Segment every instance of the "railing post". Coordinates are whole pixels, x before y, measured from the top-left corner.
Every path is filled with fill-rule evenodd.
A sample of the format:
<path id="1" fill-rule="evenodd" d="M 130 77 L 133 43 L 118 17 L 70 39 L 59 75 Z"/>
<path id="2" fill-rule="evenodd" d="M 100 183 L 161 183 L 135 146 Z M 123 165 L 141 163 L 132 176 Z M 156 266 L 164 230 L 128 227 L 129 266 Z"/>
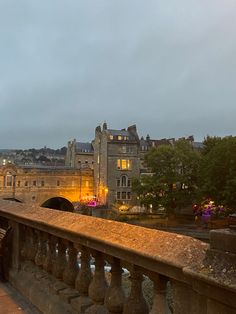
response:
<path id="1" fill-rule="evenodd" d="M 66 248 L 64 243 L 62 239 L 58 239 L 57 244 L 57 248 L 58 252 L 57 253 L 55 262 L 53 266 L 53 274 L 56 278 L 61 279 L 62 279 L 63 274 L 66 264 Z"/>
<path id="2" fill-rule="evenodd" d="M 93 255 L 95 258 L 95 273 L 93 277 L 92 281 L 89 287 L 89 296 L 92 300 L 94 304 L 86 310 L 85 314 L 90 314 L 99 313 L 103 314 L 108 313 L 104 305 L 104 300 L 107 288 L 107 283 L 105 277 L 104 268 L 104 264 L 105 266 L 103 255 L 99 252 L 96 251 Z"/>
<path id="3" fill-rule="evenodd" d="M 56 252 L 55 243 L 53 241 L 53 237 L 49 234 L 47 234 L 47 254 L 45 259 L 44 262 L 43 266 L 44 270 L 48 272 L 48 273 L 52 272 L 54 261 L 55 260 L 54 257 Z"/>
<path id="4" fill-rule="evenodd" d="M 110 313 L 114 313 L 121 314 L 123 311 L 123 309 L 125 298 L 124 292 L 122 288 L 122 269 L 120 265 L 120 260 L 116 258 L 112 258 L 111 265 L 112 266 L 111 273 L 111 283 L 107 291 L 105 298 L 105 304 Z"/>
<path id="5" fill-rule="evenodd" d="M 168 278 L 165 277 L 161 275 L 156 274 L 156 275 L 151 276 L 152 281 L 153 279 L 154 285 L 154 293 L 153 304 L 150 314 L 161 314 L 166 313 L 168 305 L 167 304 L 166 298 L 167 292 L 167 286 Z"/>
<path id="6" fill-rule="evenodd" d="M 46 243 L 47 239 L 45 233 L 41 232 L 42 231 L 37 231 L 38 237 L 38 249 L 35 258 L 35 264 L 38 266 L 43 267 L 45 259 L 46 259 L 47 251 L 47 245 Z"/>
<path id="7" fill-rule="evenodd" d="M 68 243 L 68 260 L 66 264 L 66 266 L 63 273 L 63 281 L 67 284 L 73 287 L 75 287 L 75 280 L 79 270 L 79 268 L 77 260 L 77 251 L 74 247 L 72 242 L 68 241 L 65 242 Z"/>
<path id="8" fill-rule="evenodd" d="M 12 243 L 11 262 L 11 271 L 13 274 L 13 275 L 19 271 L 20 270 L 21 262 L 21 254 L 22 236 L 22 225 L 20 225 L 16 222 L 12 221 L 11 220 L 10 225 L 12 229 L 12 239 L 13 239 Z"/>
<path id="9" fill-rule="evenodd" d="M 142 286 L 143 276 L 140 270 L 135 266 L 132 267 L 130 279 L 131 281 L 131 290 L 130 294 L 125 303 L 124 308 L 123 314 L 147 314 L 148 312 L 148 306 L 145 299 L 144 299 L 142 291 Z"/>
<path id="10" fill-rule="evenodd" d="M 92 300 L 88 297 L 88 290 L 92 279 L 92 275 L 90 265 L 90 254 L 88 248 L 82 246 L 77 248 L 80 252 L 80 269 L 77 275 L 75 282 L 75 288 L 79 293 L 80 296 L 78 298 L 72 299 L 71 303 L 72 307 L 78 311 L 78 313 L 82 313 L 93 304 Z"/>

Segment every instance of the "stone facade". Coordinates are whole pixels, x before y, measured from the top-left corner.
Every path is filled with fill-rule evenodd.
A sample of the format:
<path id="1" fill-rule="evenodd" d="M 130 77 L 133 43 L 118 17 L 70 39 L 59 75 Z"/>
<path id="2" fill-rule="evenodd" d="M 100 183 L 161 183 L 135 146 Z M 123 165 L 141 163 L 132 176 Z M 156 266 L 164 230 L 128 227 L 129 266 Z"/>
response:
<path id="1" fill-rule="evenodd" d="M 52 168 L 54 167 L 18 166 L 10 164 L 4 166 L 0 166 L 0 198 L 13 199 L 23 202 L 32 203 L 39 205 L 41 205 L 51 198 L 57 198 L 59 197 L 64 198 L 72 203 L 80 201 L 84 201 L 92 199 L 94 194 L 93 177 L 93 172 L 90 168 L 84 169 L 78 169 L 62 167 Z"/>
<path id="2" fill-rule="evenodd" d="M 65 166 L 71 167 L 79 169 L 84 168 L 88 168 L 93 169 L 93 164 L 94 160 L 93 153 L 93 146 L 89 143 L 76 142 L 76 139 L 73 140 L 68 142 L 67 151 L 65 159 Z"/>
<path id="3" fill-rule="evenodd" d="M 95 138 L 93 142 L 94 154 L 94 183 L 96 195 L 100 202 L 109 206 L 116 203 L 129 206 L 135 204 L 135 197 L 132 193 L 131 184 L 133 177 L 139 177 L 140 172 L 139 153 L 139 139 L 135 125 L 127 128 L 128 129 L 116 130 L 108 129 L 106 123 L 104 123 L 102 129 L 99 125 L 95 131 Z"/>

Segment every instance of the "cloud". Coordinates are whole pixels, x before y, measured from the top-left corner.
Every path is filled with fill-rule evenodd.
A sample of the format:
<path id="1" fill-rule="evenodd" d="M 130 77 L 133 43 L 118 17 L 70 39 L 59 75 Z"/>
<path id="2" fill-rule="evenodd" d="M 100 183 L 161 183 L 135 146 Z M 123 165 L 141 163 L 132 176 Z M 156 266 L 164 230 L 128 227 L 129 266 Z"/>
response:
<path id="1" fill-rule="evenodd" d="M 216 0 L 202 1 L 191 0 L 149 1 L 140 0 L 118 1 L 101 0 L 95 1 L 58 1 L 54 2 L 21 0 L 3 0 L 0 4 L 0 108 L 1 112 L 0 119 L 1 144 L 2 148 L 15 147 L 39 147 L 45 145 L 53 147 L 63 147 L 71 137 L 80 140 L 92 140 L 96 125 L 106 120 L 111 127 L 122 128 L 136 122 L 141 136 L 150 133 L 152 137 L 179 136 L 193 134 L 199 139 L 208 134 L 224 135 L 236 133 L 232 117 L 236 115 L 235 96 L 235 57 L 236 43 L 233 39 L 236 25 L 236 3 L 231 0 L 224 1 Z"/>

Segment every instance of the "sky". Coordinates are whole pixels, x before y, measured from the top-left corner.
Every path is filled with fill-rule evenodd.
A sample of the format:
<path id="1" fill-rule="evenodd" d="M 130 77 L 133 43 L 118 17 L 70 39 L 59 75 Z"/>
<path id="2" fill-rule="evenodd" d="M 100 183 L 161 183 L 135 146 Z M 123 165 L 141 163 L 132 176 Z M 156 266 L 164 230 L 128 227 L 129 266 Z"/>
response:
<path id="1" fill-rule="evenodd" d="M 55 148 L 66 146 L 68 141 L 74 138 L 78 141 L 91 141 L 94 137 L 95 127 L 105 121 L 110 129 L 122 129 L 136 123 L 139 136 L 150 134 L 151 138 L 156 139 L 194 135 L 196 141 L 201 141 L 207 135 L 216 136 L 236 135 L 236 0 L 230 0 L 68 0 L 0 0 L 0 148 L 40 148 L 44 146 Z"/>

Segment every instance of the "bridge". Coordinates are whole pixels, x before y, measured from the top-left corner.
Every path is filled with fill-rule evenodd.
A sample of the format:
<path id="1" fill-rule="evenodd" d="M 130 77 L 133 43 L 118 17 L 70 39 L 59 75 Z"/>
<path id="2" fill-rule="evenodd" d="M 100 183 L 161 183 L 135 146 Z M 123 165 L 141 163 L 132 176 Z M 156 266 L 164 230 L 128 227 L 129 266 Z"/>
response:
<path id="1" fill-rule="evenodd" d="M 5 166 L 0 166 L 0 197 L 5 199 L 52 208 L 73 211 L 73 203 L 78 202 L 85 202 L 92 199 L 94 197 L 93 172 L 90 168 L 74 169 L 67 167 L 61 167 L 33 166 L 17 166 L 12 164 L 8 164 Z"/>
<path id="2" fill-rule="evenodd" d="M 8 282 L 40 311 L 47 314 L 81 313 L 92 314 L 96 313 L 151 314 L 165 313 L 184 314 L 232 314 L 236 312 L 236 230 L 232 229 L 213 230 L 210 234 L 210 244 L 203 243 L 199 240 L 182 235 L 160 231 L 108 220 L 40 207 L 33 205 L 0 200 L 0 223 L 10 231 L 7 241 L 4 272 Z M 107 268 L 112 271 L 107 272 Z"/>

